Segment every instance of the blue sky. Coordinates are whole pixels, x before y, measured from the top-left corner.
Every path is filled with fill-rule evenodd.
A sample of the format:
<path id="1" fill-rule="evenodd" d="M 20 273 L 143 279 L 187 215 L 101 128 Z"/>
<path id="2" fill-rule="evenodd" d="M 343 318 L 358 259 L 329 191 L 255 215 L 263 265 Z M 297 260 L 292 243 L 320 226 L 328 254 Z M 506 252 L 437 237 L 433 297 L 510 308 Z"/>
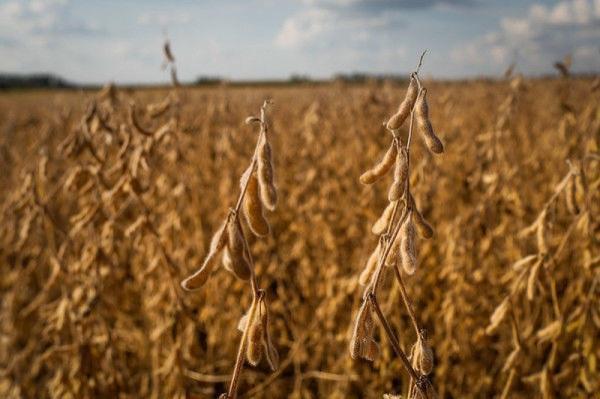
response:
<path id="1" fill-rule="evenodd" d="M 552 72 L 552 63 L 569 53 L 573 55 L 573 69 L 579 71 L 600 71 L 600 0 L 242 0 L 168 1 L 64 0 L 0 0 L 0 72 L 51 72 L 78 82 L 102 83 L 108 81 L 122 83 L 167 81 L 168 77 L 160 68 L 162 60 L 161 47 L 166 31 L 171 41 L 181 80 L 188 81 L 200 76 L 219 76 L 234 79 L 286 78 L 293 74 L 305 74 L 315 77 L 329 77 L 339 72 L 405 73 L 413 68 L 422 49 L 430 50 L 423 72 L 436 78 L 451 78 L 499 74 L 515 59 L 519 71 L 529 74 Z"/>

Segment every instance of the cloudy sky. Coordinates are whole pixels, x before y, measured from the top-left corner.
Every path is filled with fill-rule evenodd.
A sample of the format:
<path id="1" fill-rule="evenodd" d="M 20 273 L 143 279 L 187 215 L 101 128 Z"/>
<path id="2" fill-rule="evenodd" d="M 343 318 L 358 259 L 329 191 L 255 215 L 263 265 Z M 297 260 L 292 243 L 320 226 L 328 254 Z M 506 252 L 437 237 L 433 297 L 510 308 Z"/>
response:
<path id="1" fill-rule="evenodd" d="M 404 73 L 412 69 L 422 49 L 430 50 L 423 72 L 439 79 L 500 74 L 512 61 L 516 61 L 520 71 L 530 74 L 552 72 L 552 63 L 569 53 L 573 54 L 573 69 L 579 71 L 600 71 L 600 0 L 240 0 L 168 1 L 146 0 L 0 0 L 0 72 L 51 72 L 78 82 L 157 82 L 169 80 L 161 70 L 161 46 L 166 33 L 170 37 L 181 80 L 192 80 L 198 76 L 217 76 L 239 79 L 286 78 L 295 73 L 326 78 L 338 72 Z"/>

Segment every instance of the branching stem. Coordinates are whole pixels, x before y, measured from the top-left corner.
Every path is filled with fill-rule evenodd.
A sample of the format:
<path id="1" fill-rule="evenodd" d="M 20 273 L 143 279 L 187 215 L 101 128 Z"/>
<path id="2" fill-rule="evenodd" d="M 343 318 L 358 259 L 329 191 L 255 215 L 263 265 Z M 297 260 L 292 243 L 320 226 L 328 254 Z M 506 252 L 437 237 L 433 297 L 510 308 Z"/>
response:
<path id="1" fill-rule="evenodd" d="M 243 367 L 249 331 L 256 309 L 257 304 L 265 294 L 264 290 L 259 289 L 258 283 L 254 269 L 254 264 L 252 255 L 245 235 L 242 229 L 241 233 L 243 239 L 245 252 L 250 265 L 250 282 L 252 290 L 252 303 L 248 315 L 248 321 L 245 326 L 239 346 L 230 384 L 227 393 L 227 399 L 236 399 L 240 375 Z M 268 126 L 265 114 L 270 101 L 266 100 L 261 108 L 260 127 L 261 127 L 250 165 L 248 168 L 251 175 L 257 166 L 259 147 L 268 130 Z M 246 193 L 250 179 L 248 174 L 243 182 L 235 208 L 230 210 L 227 218 L 236 217 L 238 215 Z"/>
<path id="2" fill-rule="evenodd" d="M 377 301 L 377 291 L 380 285 L 386 261 L 397 238 L 402 226 L 411 215 L 412 205 L 410 190 L 410 175 L 406 177 L 403 199 L 403 209 L 396 221 L 396 217 L 399 212 L 401 199 L 397 200 L 393 207 L 392 214 L 385 232 L 380 238 L 380 243 L 382 250 L 378 259 L 377 267 L 363 299 L 370 301 L 396 354 L 401 360 L 411 379 L 409 393 L 415 386 L 423 396 L 427 398 L 426 386 L 423 382 L 424 377 L 419 375 L 412 366 L 409 359 L 401 348 L 390 324 L 383 313 Z M 414 311 L 410 302 L 402 276 L 396 262 L 393 268 L 400 287 L 402 299 L 409 315 L 417 336 L 421 336 L 422 332 L 419 327 Z M 415 101 L 410 114 L 410 124 L 406 143 L 407 163 L 407 169 L 410 170 L 410 148 L 412 139 L 416 105 Z M 418 76 L 426 51 L 421 54 L 416 70 L 410 76 L 416 80 L 418 89 L 417 98 L 422 94 L 423 89 Z M 397 146 L 397 150 L 401 151 L 402 146 L 398 130 L 392 130 L 394 144 Z"/>

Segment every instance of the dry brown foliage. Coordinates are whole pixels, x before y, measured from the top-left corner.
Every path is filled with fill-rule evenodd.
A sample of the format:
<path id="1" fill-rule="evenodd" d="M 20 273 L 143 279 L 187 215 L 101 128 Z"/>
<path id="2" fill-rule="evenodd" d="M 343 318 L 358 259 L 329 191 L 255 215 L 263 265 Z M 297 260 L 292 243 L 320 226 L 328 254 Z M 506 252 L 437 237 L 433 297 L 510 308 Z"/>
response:
<path id="1" fill-rule="evenodd" d="M 351 360 L 347 350 L 354 313 L 360 307 L 359 274 L 377 241 L 370 229 L 387 205 L 387 183 L 364 187 L 358 179 L 388 147 L 390 137 L 382 123 L 403 99 L 407 85 L 385 84 L 245 88 L 227 87 L 180 89 L 180 94 L 157 90 L 128 91 L 109 86 L 100 93 L 59 91 L 3 93 L 0 99 L 0 396 L 6 398 L 90 398 L 94 397 L 213 398 L 226 390 L 241 334 L 235 327 L 251 302 L 246 282 L 217 272 L 194 294 L 184 294 L 178 283 L 202 264 L 212 237 L 238 193 L 239 179 L 252 153 L 256 137 L 241 122 L 269 96 L 275 101 L 272 143 L 279 198 L 277 211 L 269 215 L 271 235 L 258 239 L 247 234 L 257 273 L 269 299 L 271 339 L 281 354 L 279 371 L 273 373 L 264 353 L 257 367 L 246 366 L 239 388 L 239 398 L 378 398 L 385 392 L 406 392 L 409 379 L 376 322 L 372 331 L 379 345 L 375 363 Z M 417 133 L 411 152 L 411 192 L 422 216 L 436 228 L 432 240 L 419 240 L 419 267 L 405 286 L 433 352 L 434 366 L 430 378 L 440 397 L 588 398 L 599 392 L 600 322 L 600 91 L 591 89 L 592 81 L 568 77 L 558 80 L 471 81 L 456 83 L 424 82 L 428 89 L 429 115 L 446 145 L 443 157 L 432 156 Z M 411 321 L 402 305 L 399 285 L 391 283 L 381 305 L 395 331 L 411 331 Z M 413 333 L 398 335 L 399 346 L 408 354 L 416 340 Z M 428 371 L 427 358 L 419 358 L 414 367 Z M 137 105 L 130 116 L 130 101 Z"/>

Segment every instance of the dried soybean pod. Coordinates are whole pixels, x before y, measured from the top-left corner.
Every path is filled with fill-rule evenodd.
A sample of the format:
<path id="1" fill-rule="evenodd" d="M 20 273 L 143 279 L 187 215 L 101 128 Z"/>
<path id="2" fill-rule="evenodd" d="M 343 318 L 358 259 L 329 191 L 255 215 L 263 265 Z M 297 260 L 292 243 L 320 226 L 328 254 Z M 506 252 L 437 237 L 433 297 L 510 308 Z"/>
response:
<path id="1" fill-rule="evenodd" d="M 403 269 L 407 274 L 412 275 L 416 271 L 417 265 L 416 245 L 415 228 L 412 219 L 412 212 L 409 210 L 409 214 L 403 224 L 400 231 L 401 240 L 400 251 Z"/>
<path id="2" fill-rule="evenodd" d="M 248 313 L 245 313 L 240 319 L 238 322 L 237 329 L 242 332 L 244 332 L 248 324 Z"/>
<path id="3" fill-rule="evenodd" d="M 540 213 L 537 224 L 536 234 L 536 238 L 538 250 L 540 254 L 544 254 L 548 253 L 547 234 L 547 225 L 546 227 L 547 219 L 547 208 L 543 208 L 545 209 Z"/>
<path id="4" fill-rule="evenodd" d="M 371 184 L 375 182 L 384 176 L 393 166 L 397 156 L 397 147 L 394 141 L 392 143 L 381 161 L 372 168 L 366 172 L 361 175 L 359 179 L 362 184 Z"/>
<path id="5" fill-rule="evenodd" d="M 163 47 L 163 50 L 166 60 L 171 63 L 175 62 L 175 60 L 170 47 L 170 42 L 167 40 L 166 40 Z"/>
<path id="6" fill-rule="evenodd" d="M 359 285 L 365 286 L 368 282 L 377 266 L 381 248 L 379 243 L 370 256 L 367 262 L 363 271 L 359 277 Z"/>
<path id="7" fill-rule="evenodd" d="M 360 359 L 361 357 L 362 340 L 364 339 L 364 335 L 359 327 L 358 320 L 357 320 L 354 326 L 353 334 L 350 341 L 350 346 L 349 346 L 351 358 L 355 360 Z"/>
<path id="8" fill-rule="evenodd" d="M 272 371 L 276 371 L 279 367 L 279 354 L 278 352 L 272 343 L 270 336 L 269 337 L 268 332 L 265 338 L 264 337 L 263 343 L 265 350 L 266 358 Z"/>
<path id="9" fill-rule="evenodd" d="M 233 269 L 231 256 L 228 247 L 225 247 L 222 254 L 222 264 L 224 268 L 228 271 L 232 273 L 234 273 Z"/>
<path id="10" fill-rule="evenodd" d="M 412 76 L 411 76 L 408 88 L 404 99 L 400 105 L 397 112 L 391 117 L 387 123 L 387 128 L 391 130 L 395 130 L 400 128 L 412 110 L 418 95 L 418 89 L 416 79 Z"/>
<path id="11" fill-rule="evenodd" d="M 243 237 L 243 232 L 237 215 L 234 215 L 230 220 L 227 227 L 227 233 L 228 237 L 227 250 L 224 255 L 224 265 L 237 277 L 243 280 L 247 280 L 251 277 L 250 265 L 246 256 L 246 252 L 245 241 Z M 229 263 L 226 261 L 227 256 Z"/>
<path id="12" fill-rule="evenodd" d="M 415 110 L 417 124 L 430 151 L 434 153 L 439 154 L 445 150 L 442 142 L 435 134 L 428 115 L 428 105 L 426 99 L 427 89 L 422 89 L 420 94 L 417 99 Z"/>
<path id="13" fill-rule="evenodd" d="M 399 232 L 391 246 L 390 250 L 386 259 L 385 260 L 385 265 L 389 267 L 396 265 L 398 261 L 401 261 L 401 252 L 400 250 L 402 239 L 400 232 Z"/>
<path id="14" fill-rule="evenodd" d="M 259 118 L 255 116 L 250 116 L 245 119 L 245 124 L 259 123 L 261 122 L 260 118 Z"/>
<path id="15" fill-rule="evenodd" d="M 531 301 L 534 299 L 535 294 L 535 290 L 536 284 L 538 280 L 539 271 L 543 265 L 543 257 L 540 257 L 536 263 L 530 269 L 528 278 L 527 282 L 527 286 L 526 295 L 528 300 Z"/>
<path id="16" fill-rule="evenodd" d="M 569 180 L 565 189 L 566 202 L 567 208 L 569 212 L 575 215 L 579 214 L 580 210 L 577 201 L 577 185 L 576 183 L 577 175 L 573 174 Z"/>
<path id="17" fill-rule="evenodd" d="M 518 346 L 513 349 L 513 350 L 508 356 L 505 361 L 502 371 L 506 372 L 510 370 L 515 366 L 520 354 L 521 354 L 521 350 Z"/>
<path id="18" fill-rule="evenodd" d="M 406 185 L 406 180 L 408 177 L 408 156 L 407 151 L 405 147 L 401 147 L 400 151 L 398 151 L 394 172 L 394 180 L 390 188 L 388 195 L 388 200 L 391 202 L 399 200 L 403 196 Z"/>
<path id="19" fill-rule="evenodd" d="M 128 114 L 130 125 L 133 125 L 136 129 L 138 131 L 142 134 L 148 136 L 153 136 L 154 132 L 150 130 L 143 127 L 139 122 L 137 118 L 136 111 L 136 107 L 134 102 L 132 101 L 129 105 Z"/>
<path id="20" fill-rule="evenodd" d="M 262 325 L 263 333 L 262 338 L 262 342 L 267 361 L 273 372 L 279 368 L 279 355 L 277 351 L 272 342 L 269 325 L 269 314 L 268 305 L 265 297 L 263 297 L 259 305 L 261 306 L 260 308 L 261 312 L 260 321 Z"/>
<path id="21" fill-rule="evenodd" d="M 373 234 L 378 235 L 383 234 L 386 230 L 393 213 L 394 205 L 395 207 L 395 202 L 390 202 L 383 212 L 379 219 L 374 223 L 371 230 Z"/>
<path id="22" fill-rule="evenodd" d="M 532 254 L 526 256 L 515 262 L 512 266 L 512 267 L 515 271 L 519 271 L 525 266 L 530 263 L 539 258 L 540 257 L 536 254 Z"/>
<path id="23" fill-rule="evenodd" d="M 217 263 L 215 255 L 209 254 L 205 260 L 201 268 L 192 275 L 187 278 L 181 283 L 181 287 L 186 290 L 191 291 L 201 288 L 207 281 L 210 275 L 214 269 Z"/>
<path id="24" fill-rule="evenodd" d="M 257 236 L 262 237 L 268 235 L 270 231 L 270 226 L 264 215 L 259 189 L 259 182 L 256 173 L 251 173 L 248 177 L 247 187 L 243 202 L 243 212 L 251 231 Z M 242 184 L 245 179 L 242 177 Z"/>
<path id="25" fill-rule="evenodd" d="M 248 343 L 246 355 L 249 363 L 255 367 L 260 361 L 262 357 L 262 342 L 264 333 L 262 324 L 256 319 L 251 325 L 248 337 Z"/>
<path id="26" fill-rule="evenodd" d="M 426 375 L 430 374 L 433 368 L 433 351 L 426 342 L 426 340 L 419 337 L 415 345 L 414 352 L 414 362 L 422 374 Z"/>
<path id="27" fill-rule="evenodd" d="M 552 399 L 556 398 L 553 379 L 547 366 L 545 366 L 541 374 L 540 383 L 540 388 L 542 395 L 542 399 Z"/>
<path id="28" fill-rule="evenodd" d="M 228 237 L 225 233 L 227 222 L 225 221 L 214 235 L 211 241 L 209 252 L 206 257 L 201 268 L 195 273 L 184 280 L 181 284 L 182 288 L 189 291 L 197 289 L 203 286 L 212 272 L 218 264 L 218 254 L 223 250 L 227 243 Z"/>
<path id="29" fill-rule="evenodd" d="M 379 346 L 375 340 L 373 339 L 368 339 L 363 346 L 363 351 L 361 355 L 365 360 L 371 361 L 375 361 L 379 355 L 380 351 Z"/>
<path id="30" fill-rule="evenodd" d="M 258 151 L 257 164 L 258 165 L 257 169 L 260 188 L 260 193 L 263 203 L 268 210 L 272 211 L 275 209 L 277 202 L 277 194 L 276 187 L 274 183 L 274 178 L 272 162 L 272 151 L 265 131 L 260 139 L 261 141 Z"/>
<path id="31" fill-rule="evenodd" d="M 494 332 L 503 320 L 507 314 L 510 307 L 510 302 L 507 296 L 496 308 L 490 318 L 490 325 L 486 328 L 486 332 L 488 335 Z"/>
<path id="32" fill-rule="evenodd" d="M 561 333 L 563 326 L 562 322 L 560 319 L 552 322 L 547 325 L 536 332 L 536 337 L 540 342 L 548 342 L 552 340 L 557 338 Z M 556 355 L 551 355 L 554 356 Z"/>
<path id="33" fill-rule="evenodd" d="M 357 314 L 352 336 L 350 342 L 350 354 L 353 359 L 357 359 L 361 358 L 365 352 L 365 345 L 367 345 L 369 340 L 373 340 L 371 336 L 373 328 L 373 323 L 371 311 L 371 306 L 369 300 L 364 300 L 362 305 Z"/>
<path id="34" fill-rule="evenodd" d="M 434 231 L 430 224 L 424 218 L 416 206 L 413 196 L 410 193 L 409 199 L 411 208 L 413 213 L 415 225 L 419 233 L 423 238 L 428 239 L 434 235 Z"/>

